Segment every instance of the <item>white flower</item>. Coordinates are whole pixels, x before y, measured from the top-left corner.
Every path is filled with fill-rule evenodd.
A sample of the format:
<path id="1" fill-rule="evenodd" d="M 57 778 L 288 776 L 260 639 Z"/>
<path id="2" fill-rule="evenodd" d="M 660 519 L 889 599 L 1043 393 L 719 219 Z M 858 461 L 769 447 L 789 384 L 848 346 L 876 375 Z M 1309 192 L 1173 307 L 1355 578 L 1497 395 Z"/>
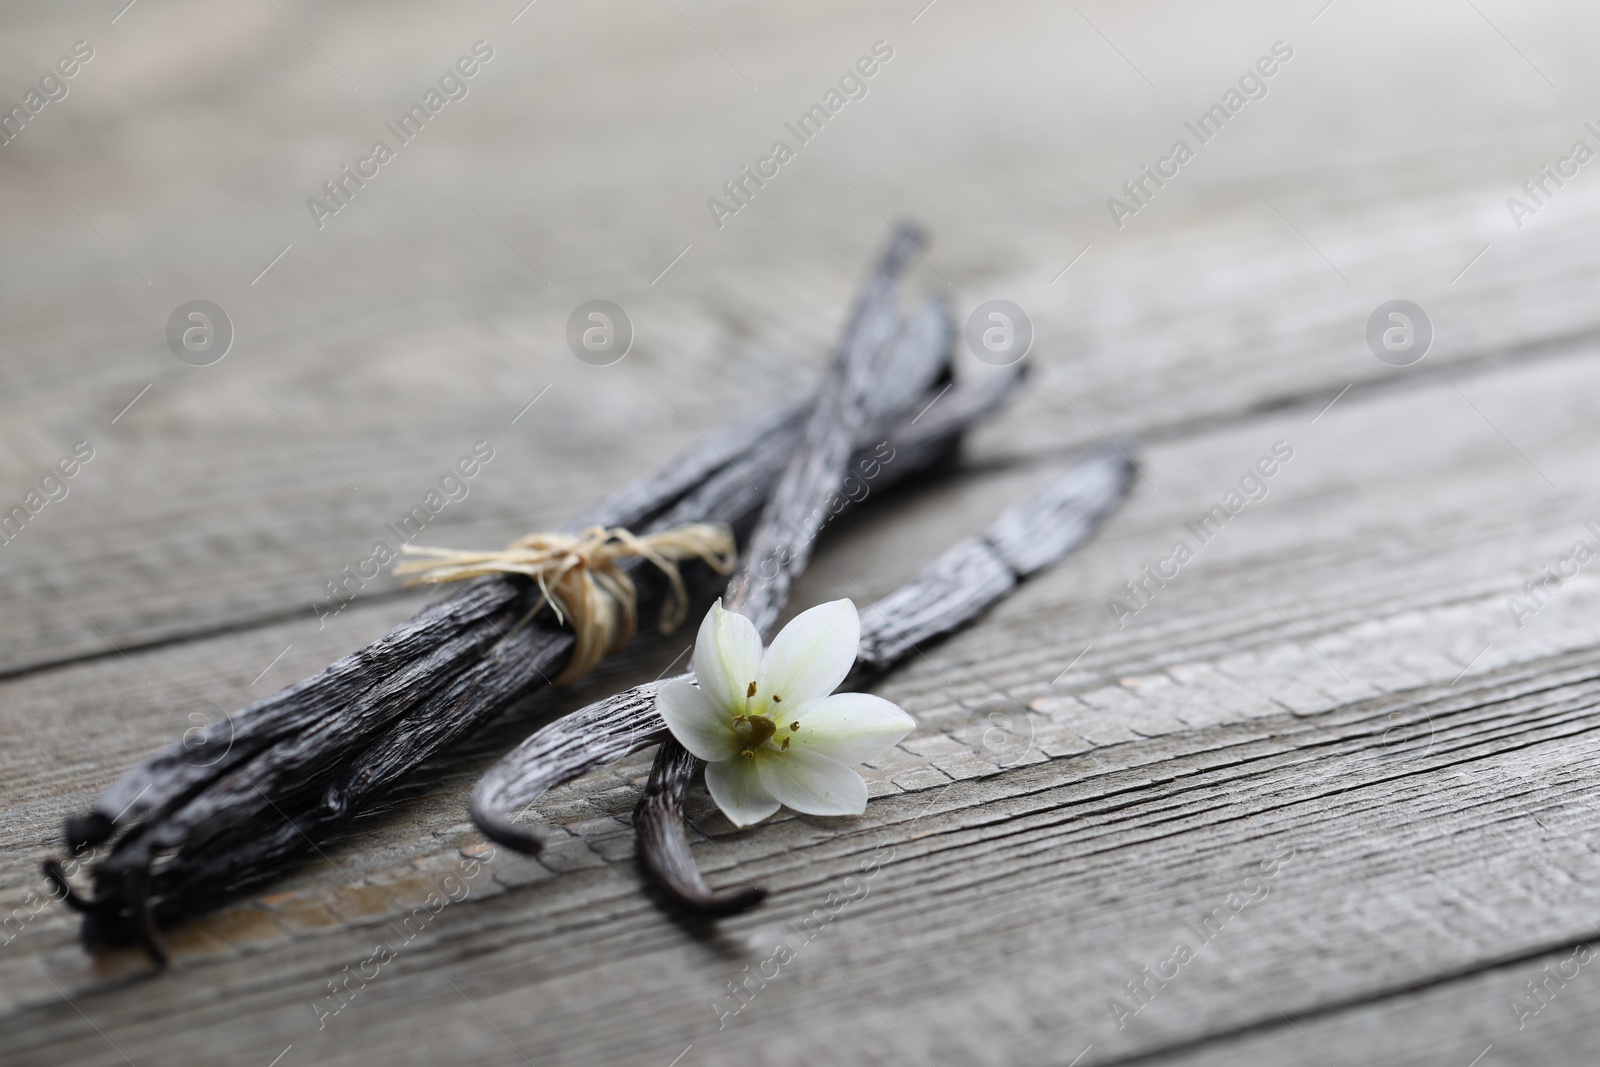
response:
<path id="1" fill-rule="evenodd" d="M 813 607 L 792 620 L 764 651 L 755 626 L 744 616 L 724 610 L 719 599 L 700 626 L 693 661 L 699 687 L 681 678 L 669 682 L 658 694 L 657 706 L 675 739 L 706 763 L 706 783 L 719 808 L 738 826 L 746 827 L 769 817 L 782 805 L 813 816 L 862 814 L 867 800 L 866 784 L 851 765 L 871 760 L 894 745 L 914 728 L 914 720 L 903 710 L 881 697 L 857 693 L 832 694 L 855 663 L 860 636 L 858 611 L 848 598 Z"/>

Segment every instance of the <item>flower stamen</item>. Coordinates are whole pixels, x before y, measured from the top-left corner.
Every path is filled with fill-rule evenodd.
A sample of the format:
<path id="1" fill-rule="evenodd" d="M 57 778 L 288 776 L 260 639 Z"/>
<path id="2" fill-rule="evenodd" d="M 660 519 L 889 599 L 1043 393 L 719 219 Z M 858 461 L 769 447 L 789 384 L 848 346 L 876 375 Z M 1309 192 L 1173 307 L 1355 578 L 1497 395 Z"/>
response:
<path id="1" fill-rule="evenodd" d="M 762 747 L 773 737 L 777 730 L 777 724 L 771 719 L 761 715 L 741 714 L 731 718 L 734 732 L 744 744 L 744 751 L 751 752 Z"/>

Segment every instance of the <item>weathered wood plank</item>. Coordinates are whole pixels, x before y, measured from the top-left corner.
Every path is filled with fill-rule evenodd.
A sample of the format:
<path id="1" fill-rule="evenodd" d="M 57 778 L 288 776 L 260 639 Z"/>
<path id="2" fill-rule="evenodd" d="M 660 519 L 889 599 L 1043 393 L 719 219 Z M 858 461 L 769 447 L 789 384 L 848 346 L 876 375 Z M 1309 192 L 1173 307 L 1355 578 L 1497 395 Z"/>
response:
<path id="1" fill-rule="evenodd" d="M 638 896 L 625 820 L 647 769 L 643 758 L 552 794 L 538 815 L 562 840 L 545 862 L 492 863 L 494 888 L 442 911 L 415 943 L 321 1032 L 312 1003 L 431 891 L 426 882 L 476 840 L 460 814 L 482 754 L 455 763 L 424 803 L 399 808 L 328 850 L 332 866 L 312 864 L 281 883 L 283 896 L 219 915 L 177 951 L 177 981 L 115 988 L 83 962 L 59 916 L 35 919 L 0 965 L 14 1007 L 0 1030 L 31 1058 L 102 1055 L 99 1040 L 38 976 L 47 975 L 131 1054 L 295 1045 L 338 1063 L 456 1036 L 483 1056 L 500 1056 L 442 977 L 448 977 L 530 1055 L 563 1063 L 676 1054 L 692 1041 L 708 1061 L 789 1062 L 833 1051 L 872 1063 L 908 1055 L 899 1038 L 842 979 L 847 977 L 937 1062 L 1010 1058 L 1122 1058 L 1276 1018 L 1232 973 L 1245 974 L 1290 1012 L 1432 980 L 1514 953 L 1590 934 L 1589 851 L 1561 849 L 1548 886 L 1513 848 L 1518 798 L 1553 791 L 1530 811 L 1568 831 L 1594 825 L 1583 799 L 1595 732 L 1595 589 L 1586 577 L 1570 583 L 1519 635 L 1503 603 L 1544 557 L 1525 558 L 1542 535 L 1558 554 L 1571 537 L 1551 531 L 1551 516 L 1570 510 L 1447 384 L 1358 399 L 1317 421 L 1310 405 L 1149 450 L 1146 485 L 1104 538 L 881 687 L 927 725 L 872 774 L 876 802 L 852 825 L 788 818 L 757 834 L 730 835 L 700 798 L 698 862 L 723 886 L 751 876 L 775 888 L 773 902 L 703 943 L 685 937 Z M 1269 498 L 1245 511 L 1121 632 L 1103 600 L 1293 424 L 1318 432 L 1272 479 Z M 826 547 L 796 602 L 896 578 L 856 544 L 959 529 L 970 505 L 1038 475 L 1022 471 L 932 488 Z M 1548 397 L 1581 394 L 1600 368 L 1578 357 L 1534 375 L 1507 370 L 1487 382 L 1498 420 L 1535 457 L 1578 468 L 1591 459 L 1580 410 L 1552 409 Z M 1296 850 L 1260 904 L 1246 908 L 1191 972 L 1118 1031 L 1106 1001 L 1164 953 L 1180 925 L 1224 903 L 1248 870 L 1286 843 Z M 885 858 L 869 887 L 796 961 L 782 996 L 763 996 L 719 1033 L 710 1004 L 744 968 L 769 957 L 771 937 L 863 883 L 844 879 L 876 853 Z M 38 676 L 8 681 L 7 708 L 71 707 L 75 723 L 38 716 L 64 758 L 78 751 L 86 721 L 126 738 L 139 724 L 93 704 L 91 687 Z M 237 637 L 136 656 L 143 669 L 208 676 Z M 22 861 L 43 849 L 66 799 L 7 771 L 36 794 L 33 834 L 10 828 L 8 845 Z M 984 747 L 991 709 L 1031 724 L 1032 750 Z M 115 689 L 132 674 L 119 660 L 70 668 Z M 1357 525 L 1341 486 L 1358 484 L 1371 502 Z M 1287 613 L 1286 622 L 1240 579 L 1244 572 Z M 1502 642 L 1462 673 L 1480 638 Z M 1051 688 L 1062 668 L 1089 642 L 1097 646 Z M 806 1022 L 824 1011 L 832 1022 L 824 1035 Z"/>
<path id="2" fill-rule="evenodd" d="M 1036 389 L 1015 416 L 974 442 L 964 474 L 839 524 L 794 599 L 879 596 L 1100 433 L 1156 439 L 1134 502 L 1104 538 L 962 635 L 930 647 L 880 688 L 925 724 L 875 776 L 867 819 L 849 826 L 790 819 L 745 836 L 700 816 L 695 858 L 719 888 L 757 877 L 777 891 L 769 907 L 715 933 L 674 927 L 638 896 L 625 821 L 648 765 L 641 758 L 549 796 L 537 814 L 560 844 L 540 863 L 499 856 L 322 1030 L 314 1006 L 441 885 L 477 841 L 461 813 L 474 776 L 532 723 L 669 669 L 681 646 L 650 642 L 447 762 L 282 882 L 190 935 L 168 980 L 128 982 L 137 959 L 85 960 L 53 905 L 0 947 L 0 1041 L 16 1063 L 272 1062 L 468 1061 L 586 1062 L 692 1063 L 879 1062 L 965 1062 L 1146 1062 L 1322 1062 L 1401 1062 L 1557 1063 L 1592 1060 L 1584 974 L 1520 1033 L 1501 998 L 1562 943 L 1593 936 L 1593 715 L 1600 590 L 1586 567 L 1518 630 L 1506 602 L 1588 533 L 1599 199 L 1586 168 L 1517 229 L 1505 199 L 1585 133 L 1597 11 L 1577 5 L 1368 6 L 937 4 L 922 14 L 888 2 L 771 9 L 708 0 L 614 11 L 578 5 L 424 7 L 217 6 L 179 1 L 116 13 L 40 6 L 9 11 L 0 49 L 10 101 L 73 39 L 92 39 L 98 57 L 0 158 L 10 206 L 0 223 L 0 503 L 13 503 L 77 439 L 94 441 L 97 457 L 0 557 L 0 805 L 0 921 L 24 903 L 64 816 L 178 726 L 189 699 L 229 707 L 328 663 L 409 615 L 421 599 L 380 588 L 319 631 L 307 603 L 477 439 L 496 445 L 496 463 L 429 528 L 447 543 L 494 543 L 558 519 L 734 414 L 797 396 L 812 382 L 885 213 L 926 218 L 938 236 L 925 275 L 965 317 L 981 299 L 1009 297 L 1034 318 Z M 304 203 L 462 48 L 481 36 L 497 50 L 471 90 L 320 232 Z M 896 56 L 801 155 L 718 231 L 704 202 L 880 37 Z M 1296 49 L 1269 87 L 1120 230 L 1104 204 L 1277 38 Z M 1195 961 L 1119 1031 L 1106 1002 L 1282 842 L 1298 851 Z M 1281 438 L 1296 457 L 1122 629 L 1105 606 Z M 720 1033 L 710 1005 L 784 930 L 867 885 Z M 200 370 L 176 363 L 161 334 L 172 308 L 200 295 L 227 307 L 240 337 L 226 361 Z M 1429 310 L 1438 338 L 1423 364 L 1392 370 L 1368 354 L 1361 329 L 1374 306 L 1401 295 Z M 588 368 L 565 351 L 566 315 L 597 295 L 627 306 L 640 336 L 622 364 Z"/>
<path id="3" fill-rule="evenodd" d="M 1291 1062 L 1320 1052 L 1337 1062 L 1376 1062 L 1407 1066 L 1447 1062 L 1479 1062 L 1526 1063 L 1579 1063 L 1592 1061 L 1596 1049 L 1592 1021 L 1597 998 L 1591 981 L 1592 941 L 1576 946 L 1562 945 L 1542 953 L 1536 951 L 1487 964 L 1467 975 L 1336 1009 L 1264 1022 L 1237 1034 L 1218 1038 L 1191 1050 L 1149 1057 L 1142 1062 L 1191 1065 L 1249 1062 Z"/>
<path id="4" fill-rule="evenodd" d="M 315 1035 L 317 1053 L 340 1063 L 422 1039 L 421 1014 L 453 1015 L 439 1000 L 443 972 L 529 1053 L 559 1063 L 646 1056 L 658 1041 L 695 1042 L 709 1062 L 792 1063 L 825 1051 L 892 1063 L 901 1046 L 843 979 L 853 982 L 920 1047 L 948 1060 L 987 1062 L 1071 1055 L 1092 1041 L 1105 1059 L 1277 1017 L 1238 974 L 1257 982 L 1283 1011 L 1303 1010 L 1296 998 L 1370 990 L 1376 964 L 1395 988 L 1543 937 L 1552 942 L 1592 935 L 1594 854 L 1574 841 L 1546 863 L 1553 890 L 1495 828 L 1515 829 L 1500 804 L 1551 784 L 1538 813 L 1566 831 L 1594 824 L 1582 786 L 1597 757 L 1594 654 L 1564 663 L 1568 693 L 1550 694 L 1544 675 L 1495 681 L 1456 700 L 1465 712 L 1435 719 L 1435 752 L 1404 761 L 1384 739 L 1395 723 L 1385 706 L 1350 706 L 1304 722 L 1289 716 L 1202 731 L 1181 755 L 1162 742 L 1112 747 L 1090 762 L 1053 761 L 1012 773 L 1006 797 L 977 780 L 877 804 L 866 824 L 844 833 L 790 819 L 753 855 L 730 839 L 705 850 L 737 848 L 739 871 L 784 888 L 767 912 L 736 923 L 706 947 L 690 946 L 633 891 L 624 854 L 605 867 L 607 829 L 590 825 L 575 840 L 597 868 L 484 899 L 469 919 L 448 908 L 378 983 Z M 185 969 L 213 980 L 232 969 L 256 974 L 224 1007 L 192 980 L 123 995 L 74 993 L 101 1023 L 148 1054 L 161 1046 L 160 1027 L 143 1020 L 153 997 L 183 1033 L 209 1028 L 218 1047 L 248 1004 L 267 1033 L 308 1040 L 318 1013 L 291 992 L 320 986 L 319 961 L 366 958 L 371 938 L 392 939 L 381 917 L 404 918 L 457 858 L 453 850 L 363 891 L 338 889 L 325 905 L 336 914 L 377 910 L 365 930 L 315 929 L 291 938 L 260 915 L 220 918 L 214 929 L 231 947 L 191 946 Z M 712 1006 L 785 935 L 803 949 L 792 970 L 718 1032 Z M 1198 956 L 1119 1032 L 1106 1004 L 1169 952 L 1173 938 L 1188 938 Z M 39 995 L 25 1017 L 39 1040 L 83 1028 L 79 1017 Z M 1239 892 L 1257 899 L 1214 922 L 1213 944 L 1185 932 Z M 801 1045 L 775 1040 L 825 1009 L 834 1021 Z M 1440 816 L 1460 806 L 1486 817 L 1468 836 Z M 607 997 L 626 997 L 638 1026 L 616 1028 Z M 299 916 L 320 902 L 289 898 L 274 905 Z M 260 986 L 265 960 L 274 960 L 276 996 Z M 376 1028 L 340 1029 L 368 1009 Z M 1508 757 L 1493 731 L 1514 737 L 1519 750 Z M 974 1025 L 998 1010 L 1002 1030 Z M 1361 893 L 1338 875 L 1358 870 Z M 869 881 L 859 866 L 877 855 Z M 1258 863 L 1278 858 L 1270 878 Z"/>
<path id="5" fill-rule="evenodd" d="M 1128 27 L 1180 95 L 1153 92 L 1071 12 L 1019 3 L 995 15 L 942 11 L 892 33 L 889 6 L 829 7 L 802 18 L 709 7 L 773 95 L 756 97 L 671 10 L 641 15 L 634 44 L 584 51 L 608 32 L 578 14 L 532 12 L 505 35 L 415 7 L 374 35 L 356 13 L 318 13 L 327 43 L 348 48 L 357 95 L 281 21 L 181 5 L 120 22 L 61 107 L 7 149 L 17 204 L 0 234 L 11 292 L 0 321 L 16 352 L 49 352 L 49 360 L 7 359 L 0 472 L 13 502 L 78 438 L 100 448 L 71 495 L 6 551 L 0 594 L 19 610 L 0 623 L 6 668 L 107 651 L 106 641 L 40 577 L 52 580 L 115 645 L 139 645 L 309 610 L 309 604 L 476 439 L 491 440 L 501 458 L 435 528 L 446 541 L 491 543 L 561 518 L 599 486 L 622 484 L 644 456 L 682 447 L 702 427 L 813 380 L 881 219 L 838 179 L 841 172 L 882 207 L 926 208 L 940 239 L 929 257 L 953 283 L 959 317 L 992 293 L 1010 293 L 1036 320 L 1035 358 L 1095 425 L 1115 435 L 1236 412 L 1397 373 L 1365 355 L 1361 327 L 1375 305 L 1402 292 L 1431 311 L 1440 337 L 1424 366 L 1526 354 L 1596 329 L 1589 265 L 1600 201 L 1576 182 L 1522 231 L 1505 218 L 1504 198 L 1582 128 L 1550 107 L 1505 107 L 1546 87 L 1478 23 L 1428 15 L 1426 60 L 1398 37 L 1375 44 L 1360 15 L 1289 26 L 1272 9 L 1246 4 L 1204 17 L 1175 7 Z M 389 115 L 368 102 L 413 96 L 457 47 L 486 32 L 499 50 L 465 101 L 321 232 L 307 218 L 303 202 Z M 1301 49 L 1248 119 L 1120 231 L 1105 218 L 1106 198 L 1266 44 L 1281 35 Z M 867 97 L 725 230 L 709 229 L 704 199 L 877 35 L 899 49 Z M 585 367 L 564 350 L 565 316 L 600 290 L 616 294 L 639 325 L 638 351 L 612 368 Z M 239 348 L 214 368 L 184 368 L 166 351 L 161 329 L 173 306 L 202 292 L 233 310 Z M 1047 392 L 1005 443 L 1059 448 L 1099 439 L 1089 424 Z M 187 102 L 160 58 L 198 52 L 225 94 Z M 46 60 L 83 28 L 40 21 L 13 46 Z M 1440 92 L 1425 124 L 1400 120 L 1396 106 L 1418 70 Z M 217 149 L 181 176 L 142 160 L 184 157 L 197 126 Z M 48 176 L 157 284 L 144 283 L 45 182 Z M 553 281 L 547 286 L 442 179 L 449 178 Z M 1249 177 L 1352 282 L 1348 286 L 1242 179 Z M 592 166 L 597 128 L 617 159 L 651 159 L 651 168 Z M 1512 87 L 1462 70 L 1461 53 L 1491 63 Z M 1007 71 L 954 92 L 950 69 Z M 950 131 L 981 127 L 993 149 L 966 151 Z M 112 129 L 89 168 L 79 168 L 89 135 Z M 405 272 L 417 248 L 437 249 L 437 265 Z M 295 249 L 254 287 L 249 280 L 287 243 Z M 1353 93 L 1336 72 L 1357 67 L 1374 75 Z M 688 243 L 696 247 L 652 289 L 648 282 Z M 667 85 L 675 92 L 619 96 L 620 86 Z M 288 162 L 262 168 L 258 136 Z M 551 393 L 513 426 L 522 405 L 553 382 Z M 1060 269 L 1087 244 L 1095 247 L 1055 285 Z M 153 389 L 114 425 L 110 420 L 152 381 Z M 363 488 L 356 494 L 306 437 Z M 907 138 L 937 117 L 944 135 Z M 1579 35 L 1569 20 L 1546 48 Z M 919 150 L 880 156 L 884 142 Z"/>

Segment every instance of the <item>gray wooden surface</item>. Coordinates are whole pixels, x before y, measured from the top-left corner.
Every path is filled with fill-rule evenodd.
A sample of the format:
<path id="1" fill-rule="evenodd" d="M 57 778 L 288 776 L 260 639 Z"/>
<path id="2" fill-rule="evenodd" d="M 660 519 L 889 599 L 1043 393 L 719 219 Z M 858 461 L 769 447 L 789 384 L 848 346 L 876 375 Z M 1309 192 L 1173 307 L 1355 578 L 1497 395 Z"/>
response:
<path id="1" fill-rule="evenodd" d="M 1507 601 L 1593 534 L 1600 355 L 1600 178 L 1586 165 L 1518 229 L 1505 201 L 1598 123 L 1593 6 L 1438 3 L 880 3 L 347 4 L 8 4 L 0 37 L 0 103 L 10 108 L 79 39 L 96 55 L 0 154 L 1 503 L 9 510 L 80 439 L 95 457 L 0 553 L 0 1047 L 8 1064 L 331 1064 L 1250 1063 L 1504 1065 L 1594 1062 L 1600 981 L 1580 947 L 1599 935 L 1600 586 L 1591 563 L 1518 627 Z M 667 670 L 689 635 L 644 640 L 573 690 L 545 693 L 276 882 L 173 934 L 174 968 L 154 978 L 135 953 L 83 954 L 64 908 L 34 906 L 62 823 L 140 755 L 179 736 L 191 711 L 217 714 L 310 673 L 409 615 L 423 600 L 384 578 L 321 629 L 309 604 L 479 439 L 496 457 L 427 531 L 432 543 L 488 546 L 554 523 L 711 427 L 810 387 L 889 216 L 923 220 L 936 238 L 917 280 L 967 312 L 994 296 L 1026 307 L 1037 330 L 1027 395 L 973 439 L 958 473 L 883 501 L 830 531 L 793 604 L 880 595 L 1104 436 L 1139 444 L 1143 474 L 1131 501 L 1086 548 L 878 686 L 922 725 L 868 776 L 875 799 L 859 820 L 784 819 L 738 834 L 696 793 L 697 856 L 714 885 L 769 884 L 769 904 L 713 929 L 678 925 L 640 892 L 627 824 L 650 754 L 556 791 L 529 812 L 557 842 L 539 862 L 487 850 L 463 813 L 475 777 L 537 722 Z M 304 204 L 480 38 L 495 58 L 321 231 Z M 704 203 L 881 39 L 895 55 L 814 140 L 719 231 Z M 1295 55 L 1121 230 L 1104 205 L 1280 39 Z M 1280 441 L 1293 459 L 1123 627 L 1106 607 Z M 621 364 L 589 367 L 565 349 L 567 314 L 597 296 L 625 306 L 639 337 Z M 1396 297 L 1420 303 L 1437 331 L 1427 359 L 1404 369 L 1378 362 L 1362 337 L 1372 309 Z M 238 336 L 220 364 L 190 368 L 166 349 L 167 316 L 195 297 L 222 305 Z M 430 914 L 424 901 L 476 857 L 467 897 Z"/>

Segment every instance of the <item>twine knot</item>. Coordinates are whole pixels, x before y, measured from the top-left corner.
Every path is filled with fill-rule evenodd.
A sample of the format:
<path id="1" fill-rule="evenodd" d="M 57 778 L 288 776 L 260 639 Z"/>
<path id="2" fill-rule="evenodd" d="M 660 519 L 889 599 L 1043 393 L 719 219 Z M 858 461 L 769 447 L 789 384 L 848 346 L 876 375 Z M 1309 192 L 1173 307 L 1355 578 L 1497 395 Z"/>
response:
<path id="1" fill-rule="evenodd" d="M 698 557 L 721 575 L 732 573 L 736 551 L 733 535 L 726 525 L 696 523 L 640 537 L 621 527 L 593 526 L 576 535 L 553 532 L 531 534 L 513 541 L 502 551 L 478 552 L 406 545 L 402 552 L 428 558 L 397 563 L 392 573 L 407 577 L 406 585 L 449 583 L 497 573 L 519 574 L 535 579 L 543 596 L 512 632 L 524 625 L 547 602 L 560 620 L 573 626 L 576 642 L 571 660 L 554 681 L 562 684 L 576 681 L 604 657 L 616 651 L 636 632 L 638 591 L 620 561 L 636 557 L 650 562 L 666 576 L 671 590 L 660 616 L 660 632 L 670 632 L 684 621 L 689 601 L 677 563 Z"/>

